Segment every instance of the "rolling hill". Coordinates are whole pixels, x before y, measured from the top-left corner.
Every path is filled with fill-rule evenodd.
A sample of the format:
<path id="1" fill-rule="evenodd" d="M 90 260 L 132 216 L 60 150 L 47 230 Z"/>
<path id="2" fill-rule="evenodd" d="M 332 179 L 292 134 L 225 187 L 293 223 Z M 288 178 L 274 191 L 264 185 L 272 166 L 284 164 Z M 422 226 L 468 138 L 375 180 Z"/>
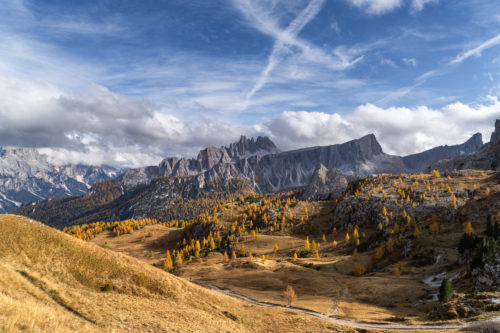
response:
<path id="1" fill-rule="evenodd" d="M 278 309 L 266 309 L 265 313 L 259 306 L 251 306 L 233 298 L 219 294 L 193 284 L 131 257 L 84 242 L 27 218 L 13 215 L 1 215 L 0 220 L 0 331 L 107 332 L 140 331 L 190 332 L 248 332 L 263 331 L 286 332 L 321 332 L 336 328 L 331 324 L 303 315 Z"/>

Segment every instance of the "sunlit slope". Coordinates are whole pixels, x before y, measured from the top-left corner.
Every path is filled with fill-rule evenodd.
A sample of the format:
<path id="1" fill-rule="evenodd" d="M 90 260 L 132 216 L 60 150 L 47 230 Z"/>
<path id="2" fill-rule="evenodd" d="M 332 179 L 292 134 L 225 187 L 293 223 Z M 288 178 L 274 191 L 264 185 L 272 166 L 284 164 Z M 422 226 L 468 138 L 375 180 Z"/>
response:
<path id="1" fill-rule="evenodd" d="M 0 215 L 0 331 L 48 331 L 55 332 L 78 331 L 161 331 L 184 332 L 229 332 L 268 331 L 278 332 L 305 331 L 312 332 L 333 329 L 331 324 L 297 314 L 276 309 L 264 309 L 243 303 L 235 299 L 204 289 L 133 258 L 101 248 L 93 244 L 83 242 L 56 230 L 23 217 L 11 215 Z"/>

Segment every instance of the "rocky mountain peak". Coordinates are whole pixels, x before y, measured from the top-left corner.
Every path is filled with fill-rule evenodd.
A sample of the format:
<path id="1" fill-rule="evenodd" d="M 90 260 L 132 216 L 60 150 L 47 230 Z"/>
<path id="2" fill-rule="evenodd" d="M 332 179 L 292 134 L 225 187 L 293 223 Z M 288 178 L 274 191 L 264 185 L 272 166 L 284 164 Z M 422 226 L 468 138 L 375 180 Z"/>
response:
<path id="1" fill-rule="evenodd" d="M 491 144 L 495 144 L 500 143 L 500 119 L 496 119 L 495 125 L 495 129 L 491 136 L 490 141 Z"/>
<path id="2" fill-rule="evenodd" d="M 359 139 L 355 140 L 358 144 L 360 147 L 362 151 L 370 152 L 370 154 L 375 155 L 377 155 L 383 153 L 382 147 L 381 146 L 376 138 L 374 134 L 369 134 L 364 136 Z"/>
<path id="3" fill-rule="evenodd" d="M 477 150 L 478 149 L 483 145 L 482 134 L 480 133 L 475 133 L 471 138 L 464 143 L 464 145 L 473 147 Z"/>
<path id="4" fill-rule="evenodd" d="M 276 145 L 267 137 L 258 136 L 256 140 L 253 137 L 249 139 L 246 136 L 242 135 L 238 142 L 232 143 L 227 149 L 231 157 L 247 157 L 259 154 L 263 155 L 276 153 L 280 152 Z"/>

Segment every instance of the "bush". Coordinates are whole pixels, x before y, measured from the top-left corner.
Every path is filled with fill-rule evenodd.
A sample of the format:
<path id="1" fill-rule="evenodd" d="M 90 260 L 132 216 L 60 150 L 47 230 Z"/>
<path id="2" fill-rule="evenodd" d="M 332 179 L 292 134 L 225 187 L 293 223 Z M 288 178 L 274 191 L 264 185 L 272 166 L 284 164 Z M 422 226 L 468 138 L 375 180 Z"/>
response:
<path id="1" fill-rule="evenodd" d="M 472 233 L 468 234 L 464 233 L 460 239 L 459 241 L 458 248 L 459 253 L 462 254 L 467 250 L 470 249 L 474 249 L 478 241 L 478 238 Z"/>
<path id="2" fill-rule="evenodd" d="M 363 275 L 364 274 L 366 270 L 364 266 L 360 264 L 355 264 L 354 267 L 353 272 L 354 270 L 354 275 L 359 276 Z"/>
<path id="3" fill-rule="evenodd" d="M 440 302 L 444 302 L 448 301 L 451 297 L 453 292 L 452 287 L 452 285 L 448 278 L 444 278 L 441 284 L 438 297 Z"/>
<path id="4" fill-rule="evenodd" d="M 104 292 L 112 291 L 111 290 L 112 288 L 110 284 L 108 283 L 105 284 L 105 285 L 101 287 L 101 291 Z"/>

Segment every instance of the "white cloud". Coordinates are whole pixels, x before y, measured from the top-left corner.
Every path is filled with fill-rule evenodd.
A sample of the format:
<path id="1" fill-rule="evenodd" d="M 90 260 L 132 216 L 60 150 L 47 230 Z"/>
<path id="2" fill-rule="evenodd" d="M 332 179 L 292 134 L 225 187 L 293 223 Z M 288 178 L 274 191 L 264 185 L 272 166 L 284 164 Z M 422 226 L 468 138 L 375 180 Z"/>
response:
<path id="1" fill-rule="evenodd" d="M 330 114 L 314 112 L 284 112 L 278 117 L 267 124 L 268 132 L 272 133 L 278 144 L 284 148 L 296 148 L 314 145 L 323 145 L 341 143 L 370 133 L 374 133 L 386 152 L 403 155 L 419 152 L 440 145 L 446 144 L 451 145 L 461 143 L 477 132 L 482 132 L 484 141 L 488 141 L 494 126 L 495 119 L 500 116 L 500 102 L 497 97 L 490 97 L 483 104 L 469 105 L 458 102 L 447 105 L 439 109 L 434 109 L 424 106 L 411 108 L 397 107 L 381 108 L 371 104 L 360 105 L 353 113 L 343 116 L 336 114 Z"/>
<path id="2" fill-rule="evenodd" d="M 384 14 L 392 11 L 403 6 L 406 0 L 345 0 L 350 4 L 359 8 L 367 13 L 377 15 Z M 411 10 L 416 12 L 423 10 L 426 4 L 438 2 L 440 0 L 407 0 L 410 4 Z"/>
<path id="3" fill-rule="evenodd" d="M 241 134 L 249 136 L 268 135 L 284 150 L 317 145 L 327 145 L 344 142 L 374 132 L 387 152 L 401 154 L 417 152 L 440 144 L 454 144 L 462 142 L 476 131 L 482 132 L 487 140 L 493 127 L 494 119 L 500 115 L 500 103 L 497 97 L 491 97 L 481 104 L 469 105 L 457 102 L 435 110 L 424 106 L 412 108 L 391 107 L 383 108 L 370 104 L 361 105 L 351 113 L 346 115 L 301 111 L 285 111 L 270 119 L 249 125 L 242 125 L 205 118 L 186 119 L 154 104 L 116 94 L 100 86 L 94 86 L 86 93 L 70 94 L 63 92 L 52 86 L 10 77 L 0 77 L 0 114 L 0 145 L 12 145 L 44 148 L 43 152 L 58 163 L 86 163 L 133 167 L 158 163 L 161 158 L 169 156 L 196 156 L 198 150 L 209 145 L 226 145 L 238 139 Z M 300 107 L 312 107 L 306 103 Z M 280 99 L 291 99 L 289 95 Z"/>
<path id="4" fill-rule="evenodd" d="M 499 44 L 500 44 L 500 34 L 496 36 L 487 40 L 476 47 L 462 53 L 455 57 L 450 63 L 451 64 L 458 64 L 462 62 L 472 56 L 477 56 L 477 57 L 481 56 L 482 51 L 486 50 Z"/>
<path id="5" fill-rule="evenodd" d="M 326 0 L 312 0 L 296 17 L 288 26 L 286 29 L 281 28 L 279 24 L 280 14 L 272 13 L 273 3 L 266 3 L 267 7 L 257 1 L 245 0 L 234 1 L 234 5 L 244 16 L 250 25 L 265 34 L 270 36 L 275 39 L 272 51 L 268 58 L 267 64 L 246 97 L 248 103 L 251 98 L 268 82 L 271 73 L 286 57 L 294 54 L 292 47 L 300 49 L 300 58 L 307 63 L 320 64 L 332 70 L 342 70 L 350 67 L 360 60 L 361 56 L 354 59 L 355 55 L 349 54 L 349 49 L 346 53 L 343 48 L 337 48 L 330 54 L 302 39 L 298 37 L 299 33 L 310 21 L 314 19 L 321 9 Z"/>
<path id="6" fill-rule="evenodd" d="M 382 65 L 386 65 L 394 68 L 398 68 L 398 67 L 394 61 L 390 59 L 386 58 L 382 58 L 380 61 L 380 62 Z"/>
<path id="7" fill-rule="evenodd" d="M 402 0 L 347 0 L 350 4 L 359 8 L 368 13 L 373 14 L 383 14 L 393 10 L 401 6 L 403 2 Z"/>
<path id="8" fill-rule="evenodd" d="M 413 66 L 411 67 L 416 67 L 417 63 L 417 60 L 414 58 L 405 58 L 401 59 L 407 64 Z"/>
<path id="9" fill-rule="evenodd" d="M 338 34 L 340 34 L 341 30 L 339 25 L 337 21 L 333 21 L 330 25 L 331 28 Z"/>
<path id="10" fill-rule="evenodd" d="M 412 0 L 411 5 L 412 9 L 416 11 L 422 11 L 426 4 L 435 3 L 439 1 L 437 0 Z"/>

